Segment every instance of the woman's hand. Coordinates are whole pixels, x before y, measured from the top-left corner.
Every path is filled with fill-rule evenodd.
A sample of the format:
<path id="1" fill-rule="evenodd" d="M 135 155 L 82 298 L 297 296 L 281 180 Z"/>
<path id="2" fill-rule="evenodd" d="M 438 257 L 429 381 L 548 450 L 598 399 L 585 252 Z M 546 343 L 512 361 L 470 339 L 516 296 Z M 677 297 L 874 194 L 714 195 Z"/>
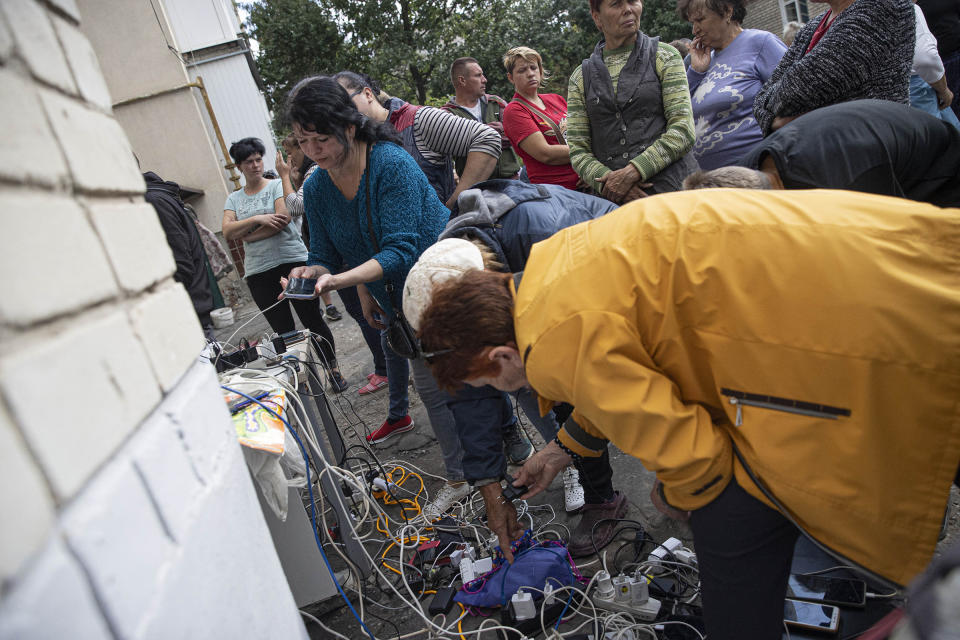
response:
<path id="1" fill-rule="evenodd" d="M 630 190 L 640 179 L 640 173 L 633 165 L 629 163 L 621 169 L 610 172 L 596 181 L 601 185 L 600 193 L 606 198 L 616 203 L 624 203 L 626 198 Z"/>
<path id="2" fill-rule="evenodd" d="M 284 213 L 276 213 L 264 214 L 260 214 L 258 222 L 263 226 L 280 231 L 290 222 L 289 216 Z"/>
<path id="3" fill-rule="evenodd" d="M 296 278 L 317 278 L 319 283 L 319 279 L 325 275 L 329 275 L 327 271 L 322 267 L 318 266 L 300 266 L 291 270 L 287 277 L 281 277 L 280 281 L 281 285 L 281 292 L 278 296 L 278 300 L 284 299 L 284 292 L 289 284 L 289 279 Z"/>
<path id="4" fill-rule="evenodd" d="M 479 491 L 483 497 L 487 516 L 487 526 L 497 537 L 502 552 L 507 562 L 512 564 L 514 558 L 511 549 L 511 543 L 522 537 L 524 530 L 517 518 L 516 508 L 503 497 L 499 481 L 480 487 Z"/>
<path id="5" fill-rule="evenodd" d="M 694 39 L 689 48 L 690 62 L 690 67 L 695 71 L 699 73 L 704 73 L 708 70 L 711 60 L 711 49 L 703 44 L 702 39 L 698 37 Z"/>
<path id="6" fill-rule="evenodd" d="M 558 473 L 572 462 L 572 458 L 559 447 L 555 441 L 551 441 L 547 446 L 526 461 L 516 475 L 514 486 L 528 486 L 528 491 L 521 498 L 526 499 L 536 495 L 547 489 Z"/>
<path id="7" fill-rule="evenodd" d="M 357 286 L 358 295 L 361 305 L 364 318 L 371 327 L 378 329 L 385 329 L 386 325 L 378 319 L 386 314 L 363 284 Z"/>
<path id="8" fill-rule="evenodd" d="M 950 89 L 945 86 L 942 92 L 937 92 L 938 102 L 938 108 L 942 110 L 950 107 L 954 99 L 954 95 Z"/>
<path id="9" fill-rule="evenodd" d="M 282 153 L 279 149 L 277 152 L 275 165 L 277 173 L 281 179 L 289 178 L 290 174 L 290 166 L 283 157 Z"/>

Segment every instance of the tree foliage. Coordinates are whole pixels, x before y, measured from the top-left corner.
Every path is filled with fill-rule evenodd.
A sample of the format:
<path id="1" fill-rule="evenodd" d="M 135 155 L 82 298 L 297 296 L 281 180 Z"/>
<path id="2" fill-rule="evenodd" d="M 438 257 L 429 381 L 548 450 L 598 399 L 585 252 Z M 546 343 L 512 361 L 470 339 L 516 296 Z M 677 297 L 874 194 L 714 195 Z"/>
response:
<path id="1" fill-rule="evenodd" d="M 268 90 L 267 103 L 276 114 L 282 107 L 284 95 L 295 82 L 307 75 L 349 69 L 370 74 L 389 93 L 419 104 L 441 104 L 452 91 L 449 75 L 449 64 L 458 57 L 469 56 L 478 59 L 488 78 L 488 92 L 508 97 L 514 93 L 502 66 L 502 55 L 511 47 L 525 45 L 538 50 L 552 76 L 545 91 L 565 94 L 568 75 L 592 50 L 601 37 L 590 16 L 588 0 L 345 0 L 261 0 L 245 6 L 249 12 L 248 31 L 260 44 L 259 68 Z M 677 16 L 674 0 L 647 0 L 640 26 L 645 32 L 666 42 L 689 35 L 690 27 Z"/>

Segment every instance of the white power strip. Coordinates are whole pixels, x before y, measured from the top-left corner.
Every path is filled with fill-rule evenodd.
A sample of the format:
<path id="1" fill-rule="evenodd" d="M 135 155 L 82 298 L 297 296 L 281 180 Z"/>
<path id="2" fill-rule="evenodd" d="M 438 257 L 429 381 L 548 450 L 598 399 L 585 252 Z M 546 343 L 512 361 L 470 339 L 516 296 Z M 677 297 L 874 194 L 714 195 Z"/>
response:
<path id="1" fill-rule="evenodd" d="M 648 585 L 646 579 L 627 576 L 622 574 L 612 578 L 605 570 L 597 573 L 597 587 L 591 599 L 596 607 L 611 611 L 627 613 L 640 620 L 647 621 L 655 620 L 662 604 L 657 600 L 649 597 Z"/>

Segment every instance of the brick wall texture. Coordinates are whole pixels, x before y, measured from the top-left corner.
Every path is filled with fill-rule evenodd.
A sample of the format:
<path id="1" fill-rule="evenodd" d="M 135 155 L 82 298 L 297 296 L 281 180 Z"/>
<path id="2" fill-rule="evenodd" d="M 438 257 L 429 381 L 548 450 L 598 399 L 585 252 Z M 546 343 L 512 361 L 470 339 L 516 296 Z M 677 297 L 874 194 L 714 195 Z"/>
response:
<path id="1" fill-rule="evenodd" d="M 306 637 L 259 508 L 212 367 L 198 357 L 205 343 L 186 291 L 172 279 L 175 264 L 152 208 L 142 200 L 144 185 L 126 137 L 110 110 L 111 101 L 73 0 L 4 0 L 0 5 L 0 134 L 5 144 L 0 160 L 0 270 L 0 483 L 0 638 Z"/>

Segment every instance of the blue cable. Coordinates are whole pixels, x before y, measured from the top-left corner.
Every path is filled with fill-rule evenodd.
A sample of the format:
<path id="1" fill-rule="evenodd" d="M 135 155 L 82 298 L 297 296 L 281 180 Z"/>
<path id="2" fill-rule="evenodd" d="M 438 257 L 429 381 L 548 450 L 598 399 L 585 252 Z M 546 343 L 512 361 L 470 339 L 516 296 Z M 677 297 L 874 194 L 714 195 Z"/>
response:
<path id="1" fill-rule="evenodd" d="M 367 627 L 356 611 L 337 580 L 335 574 L 323 549 L 317 530 L 315 507 L 309 468 L 310 464 L 305 448 L 296 432 L 285 418 L 259 400 L 240 391 L 221 385 L 222 389 L 238 394 L 257 404 L 282 421 L 297 443 L 305 462 L 307 486 L 310 498 L 310 511 L 311 521 L 314 537 L 318 548 L 334 583 L 341 596 L 363 629 L 372 640 L 376 640 L 373 634 Z"/>

